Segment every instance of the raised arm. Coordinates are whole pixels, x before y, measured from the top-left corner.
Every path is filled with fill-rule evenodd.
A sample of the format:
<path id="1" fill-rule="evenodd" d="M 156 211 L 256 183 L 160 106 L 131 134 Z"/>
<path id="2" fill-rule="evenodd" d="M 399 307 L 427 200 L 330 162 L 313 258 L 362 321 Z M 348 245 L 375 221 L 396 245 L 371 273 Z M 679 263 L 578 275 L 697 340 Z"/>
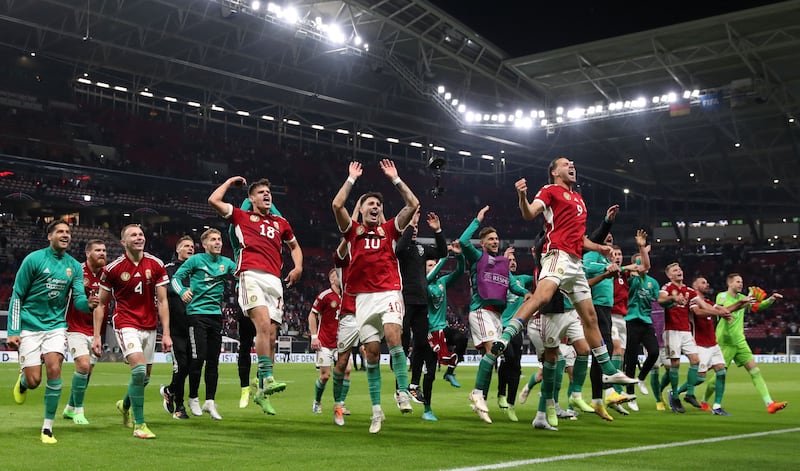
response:
<path id="1" fill-rule="evenodd" d="M 362 175 L 363 171 L 362 164 L 356 161 L 352 161 L 349 165 L 347 178 L 335 196 L 332 203 L 332 207 L 340 232 L 345 232 L 350 227 L 351 219 L 344 205 L 357 179 Z"/>
<path id="2" fill-rule="evenodd" d="M 427 221 L 428 225 L 434 232 L 435 244 L 436 244 L 434 248 L 428 247 L 425 248 L 425 253 L 426 259 L 436 259 L 446 257 L 448 252 L 447 243 L 441 228 L 441 224 L 438 215 L 430 211 L 427 215 Z"/>
<path id="3" fill-rule="evenodd" d="M 619 210 L 619 205 L 613 205 L 609 207 L 601 225 L 593 231 L 589 237 L 590 240 L 597 243 L 602 244 L 610 231 L 616 216 Z"/>
<path id="4" fill-rule="evenodd" d="M 232 205 L 223 201 L 224 196 L 230 187 L 241 187 L 247 184 L 245 178 L 240 176 L 235 176 L 229 178 L 213 191 L 211 195 L 209 196 L 208 201 L 212 208 L 222 217 L 228 217 L 232 211 Z"/>
<path id="5" fill-rule="evenodd" d="M 403 230 L 409 223 L 419 207 L 419 202 L 417 198 L 406 184 L 399 178 L 397 169 L 392 161 L 388 159 L 384 159 L 380 161 L 380 166 L 385 175 L 395 186 L 403 198 L 405 205 L 396 216 L 396 225 L 399 230 Z"/>
<path id="6" fill-rule="evenodd" d="M 525 177 L 515 182 L 515 188 L 517 192 L 519 206 L 523 219 L 528 220 L 533 220 L 544 211 L 544 206 L 539 202 L 535 200 L 531 202 L 528 202 L 527 195 L 527 183 Z"/>

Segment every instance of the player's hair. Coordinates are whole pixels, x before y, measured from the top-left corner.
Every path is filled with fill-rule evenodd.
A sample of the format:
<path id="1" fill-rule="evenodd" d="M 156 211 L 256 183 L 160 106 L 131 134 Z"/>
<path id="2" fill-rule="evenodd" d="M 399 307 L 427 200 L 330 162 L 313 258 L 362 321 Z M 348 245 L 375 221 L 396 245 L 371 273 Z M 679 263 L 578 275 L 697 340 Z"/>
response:
<path id="1" fill-rule="evenodd" d="M 100 239 L 92 239 L 88 241 L 87 241 L 85 245 L 85 252 L 89 252 L 95 245 L 105 245 L 105 241 L 104 241 Z"/>
<path id="2" fill-rule="evenodd" d="M 133 224 L 128 224 L 124 226 L 121 230 L 120 235 L 121 235 L 121 239 L 124 239 L 126 231 L 130 228 L 132 227 L 141 228 L 141 224 L 131 223 Z"/>
<path id="3" fill-rule="evenodd" d="M 221 236 L 221 235 L 220 231 L 214 228 L 209 228 L 211 229 L 208 229 L 202 233 L 200 238 L 201 242 L 205 242 L 207 238 L 208 238 L 213 234 L 217 234 Z"/>
<path id="4" fill-rule="evenodd" d="M 668 274 L 670 269 L 675 266 L 678 266 L 679 264 L 678 262 L 674 262 L 669 264 L 665 267 L 665 274 Z"/>
<path id="5" fill-rule="evenodd" d="M 479 233 L 479 239 L 483 240 L 482 239 L 492 233 L 497 233 L 497 232 L 495 228 L 490 226 L 485 226 L 487 227 L 482 228 Z"/>
<path id="6" fill-rule="evenodd" d="M 330 278 L 331 274 L 336 272 L 336 268 L 333 268 L 329 270 L 328 274 L 328 278 Z"/>
<path id="7" fill-rule="evenodd" d="M 562 159 L 566 159 L 566 157 L 557 157 L 553 160 L 552 160 L 548 167 L 548 182 L 549 184 L 553 184 L 555 183 L 555 179 L 552 173 L 556 168 L 557 166 L 557 162 Z"/>
<path id="8" fill-rule="evenodd" d="M 636 253 L 631 256 L 631 262 L 632 264 L 636 264 L 636 262 L 637 258 L 641 259 L 641 254 L 637 253 Z"/>
<path id="9" fill-rule="evenodd" d="M 176 251 L 183 241 L 190 241 L 194 245 L 194 241 L 192 237 L 188 235 L 184 235 L 177 240 L 175 248 L 176 248 Z"/>
<path id="10" fill-rule="evenodd" d="M 382 206 L 384 202 L 384 198 L 381 192 L 367 192 L 361 197 L 361 201 L 362 205 L 368 198 L 374 198 L 378 199 Z"/>
<path id="11" fill-rule="evenodd" d="M 59 219 L 53 221 L 49 223 L 46 229 L 48 235 L 52 234 L 56 229 L 57 226 L 62 224 L 67 226 L 70 227 L 69 223 L 65 220 L 63 219 Z"/>
<path id="12" fill-rule="evenodd" d="M 730 283 L 735 277 L 741 277 L 741 274 L 737 273 L 730 273 L 726 278 L 726 283 Z"/>
<path id="13" fill-rule="evenodd" d="M 612 250 L 620 250 L 620 251 L 622 250 L 620 246 L 618 245 L 612 245 Z"/>
<path id="14" fill-rule="evenodd" d="M 262 186 L 266 186 L 267 188 L 271 188 L 271 184 L 269 180 L 266 178 L 262 178 L 252 183 L 248 188 L 248 195 L 252 195 L 256 188 Z"/>

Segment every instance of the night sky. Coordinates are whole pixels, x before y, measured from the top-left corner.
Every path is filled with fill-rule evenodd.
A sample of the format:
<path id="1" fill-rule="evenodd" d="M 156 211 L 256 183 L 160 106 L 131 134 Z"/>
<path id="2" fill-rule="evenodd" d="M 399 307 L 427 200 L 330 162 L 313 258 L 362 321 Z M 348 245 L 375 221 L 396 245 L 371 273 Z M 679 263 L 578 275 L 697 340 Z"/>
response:
<path id="1" fill-rule="evenodd" d="M 640 1 L 635 3 L 622 1 L 521 0 L 480 1 L 476 0 L 430 0 L 434 4 L 498 46 L 512 57 L 516 57 L 656 28 L 778 2 L 763 0 L 739 1 L 708 0 L 659 2 Z"/>

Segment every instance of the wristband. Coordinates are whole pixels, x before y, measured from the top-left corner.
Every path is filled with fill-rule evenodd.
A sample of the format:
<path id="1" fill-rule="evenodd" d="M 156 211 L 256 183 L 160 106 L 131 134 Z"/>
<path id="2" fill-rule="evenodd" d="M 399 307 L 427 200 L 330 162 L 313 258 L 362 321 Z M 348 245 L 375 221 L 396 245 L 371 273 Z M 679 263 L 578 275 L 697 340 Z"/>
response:
<path id="1" fill-rule="evenodd" d="M 355 179 L 349 176 L 348 177 L 346 181 L 350 183 L 352 185 L 354 185 L 356 181 Z"/>
<path id="2" fill-rule="evenodd" d="M 393 185 L 397 185 L 402 182 L 401 178 L 399 176 L 392 180 Z"/>
<path id="3" fill-rule="evenodd" d="M 311 339 L 313 340 L 318 338 L 318 335 L 311 335 Z"/>

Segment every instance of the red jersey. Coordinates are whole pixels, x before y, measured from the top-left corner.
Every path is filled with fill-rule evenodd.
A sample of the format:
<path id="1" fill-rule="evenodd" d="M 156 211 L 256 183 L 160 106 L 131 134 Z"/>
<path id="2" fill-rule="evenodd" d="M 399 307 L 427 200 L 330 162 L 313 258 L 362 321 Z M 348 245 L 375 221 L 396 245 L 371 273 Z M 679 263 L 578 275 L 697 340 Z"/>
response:
<path id="1" fill-rule="evenodd" d="M 340 284 L 340 292 L 343 293 L 338 316 L 354 314 L 355 312 L 355 296 L 351 294 L 347 294 L 347 277 L 350 260 L 349 254 L 346 255 L 344 259 L 340 258 L 338 254 L 334 254 L 334 266 L 337 272 Z"/>
<path id="2" fill-rule="evenodd" d="M 91 336 L 93 335 L 93 312 L 84 312 L 76 309 L 73 302 L 70 302 L 67 312 L 66 318 L 69 332 L 76 332 Z M 102 269 L 96 274 L 92 273 L 86 262 L 82 263 L 83 271 L 83 282 L 86 296 L 88 297 L 92 294 L 98 294 L 100 287 L 100 281 Z"/>
<path id="3" fill-rule="evenodd" d="M 134 328 L 142 330 L 155 330 L 158 323 L 158 316 L 156 304 L 156 287 L 166 285 L 170 282 L 162 261 L 156 257 L 145 252 L 141 260 L 137 265 L 124 254 L 107 265 L 102 272 L 100 282 L 101 288 L 113 294 L 116 304 L 112 320 L 115 329 L 128 328 Z"/>
<path id="4" fill-rule="evenodd" d="M 616 315 L 625 316 L 628 312 L 629 290 L 628 281 L 631 275 L 630 271 L 627 270 L 619 273 L 620 274 L 613 279 L 614 284 L 613 293 L 613 304 L 611 308 L 611 314 Z"/>
<path id="5" fill-rule="evenodd" d="M 665 330 L 684 331 L 691 332 L 690 319 L 689 321 L 690 306 L 697 296 L 695 290 L 685 285 L 678 286 L 671 282 L 662 286 L 661 291 L 673 295 L 682 294 L 686 300 L 686 304 L 682 306 L 676 304 L 665 310 Z"/>
<path id="6" fill-rule="evenodd" d="M 534 201 L 539 201 L 544 207 L 543 215 L 545 220 L 546 239 L 542 250 L 543 254 L 554 249 L 561 250 L 581 259 L 583 250 L 583 239 L 585 234 L 587 214 L 587 210 L 581 195 L 573 190 L 567 190 L 559 185 L 551 184 L 541 188 L 534 198 Z"/>
<path id="7" fill-rule="evenodd" d="M 348 243 L 348 248 L 351 260 L 347 280 L 347 292 L 351 294 L 382 292 L 402 289 L 399 267 L 395 251 L 395 246 L 402 233 L 396 226 L 396 217 L 371 229 L 355 221 L 351 221 L 349 228 L 344 232 L 344 236 Z"/>
<path id="8" fill-rule="evenodd" d="M 318 339 L 322 347 L 331 348 L 336 348 L 337 344 L 338 318 L 337 314 L 341 303 L 341 296 L 331 289 L 327 289 L 319 294 L 316 298 L 312 306 L 311 313 L 318 315 Z"/>
<path id="9" fill-rule="evenodd" d="M 264 216 L 252 211 L 244 211 L 232 206 L 232 213 L 226 217 L 232 225 L 242 251 L 237 261 L 237 270 L 236 275 L 243 271 L 254 269 L 264 271 L 280 278 L 281 274 L 282 262 L 281 256 L 282 242 L 290 242 L 296 239 L 287 220 L 282 217 L 272 214 Z"/>
<path id="10" fill-rule="evenodd" d="M 716 320 L 714 316 L 695 314 L 694 317 L 694 333 L 695 343 L 700 347 L 712 347 L 717 345 L 717 341 L 715 332 L 716 328 Z M 697 301 L 700 297 L 699 295 L 693 299 L 690 307 L 693 308 L 697 305 Z"/>

